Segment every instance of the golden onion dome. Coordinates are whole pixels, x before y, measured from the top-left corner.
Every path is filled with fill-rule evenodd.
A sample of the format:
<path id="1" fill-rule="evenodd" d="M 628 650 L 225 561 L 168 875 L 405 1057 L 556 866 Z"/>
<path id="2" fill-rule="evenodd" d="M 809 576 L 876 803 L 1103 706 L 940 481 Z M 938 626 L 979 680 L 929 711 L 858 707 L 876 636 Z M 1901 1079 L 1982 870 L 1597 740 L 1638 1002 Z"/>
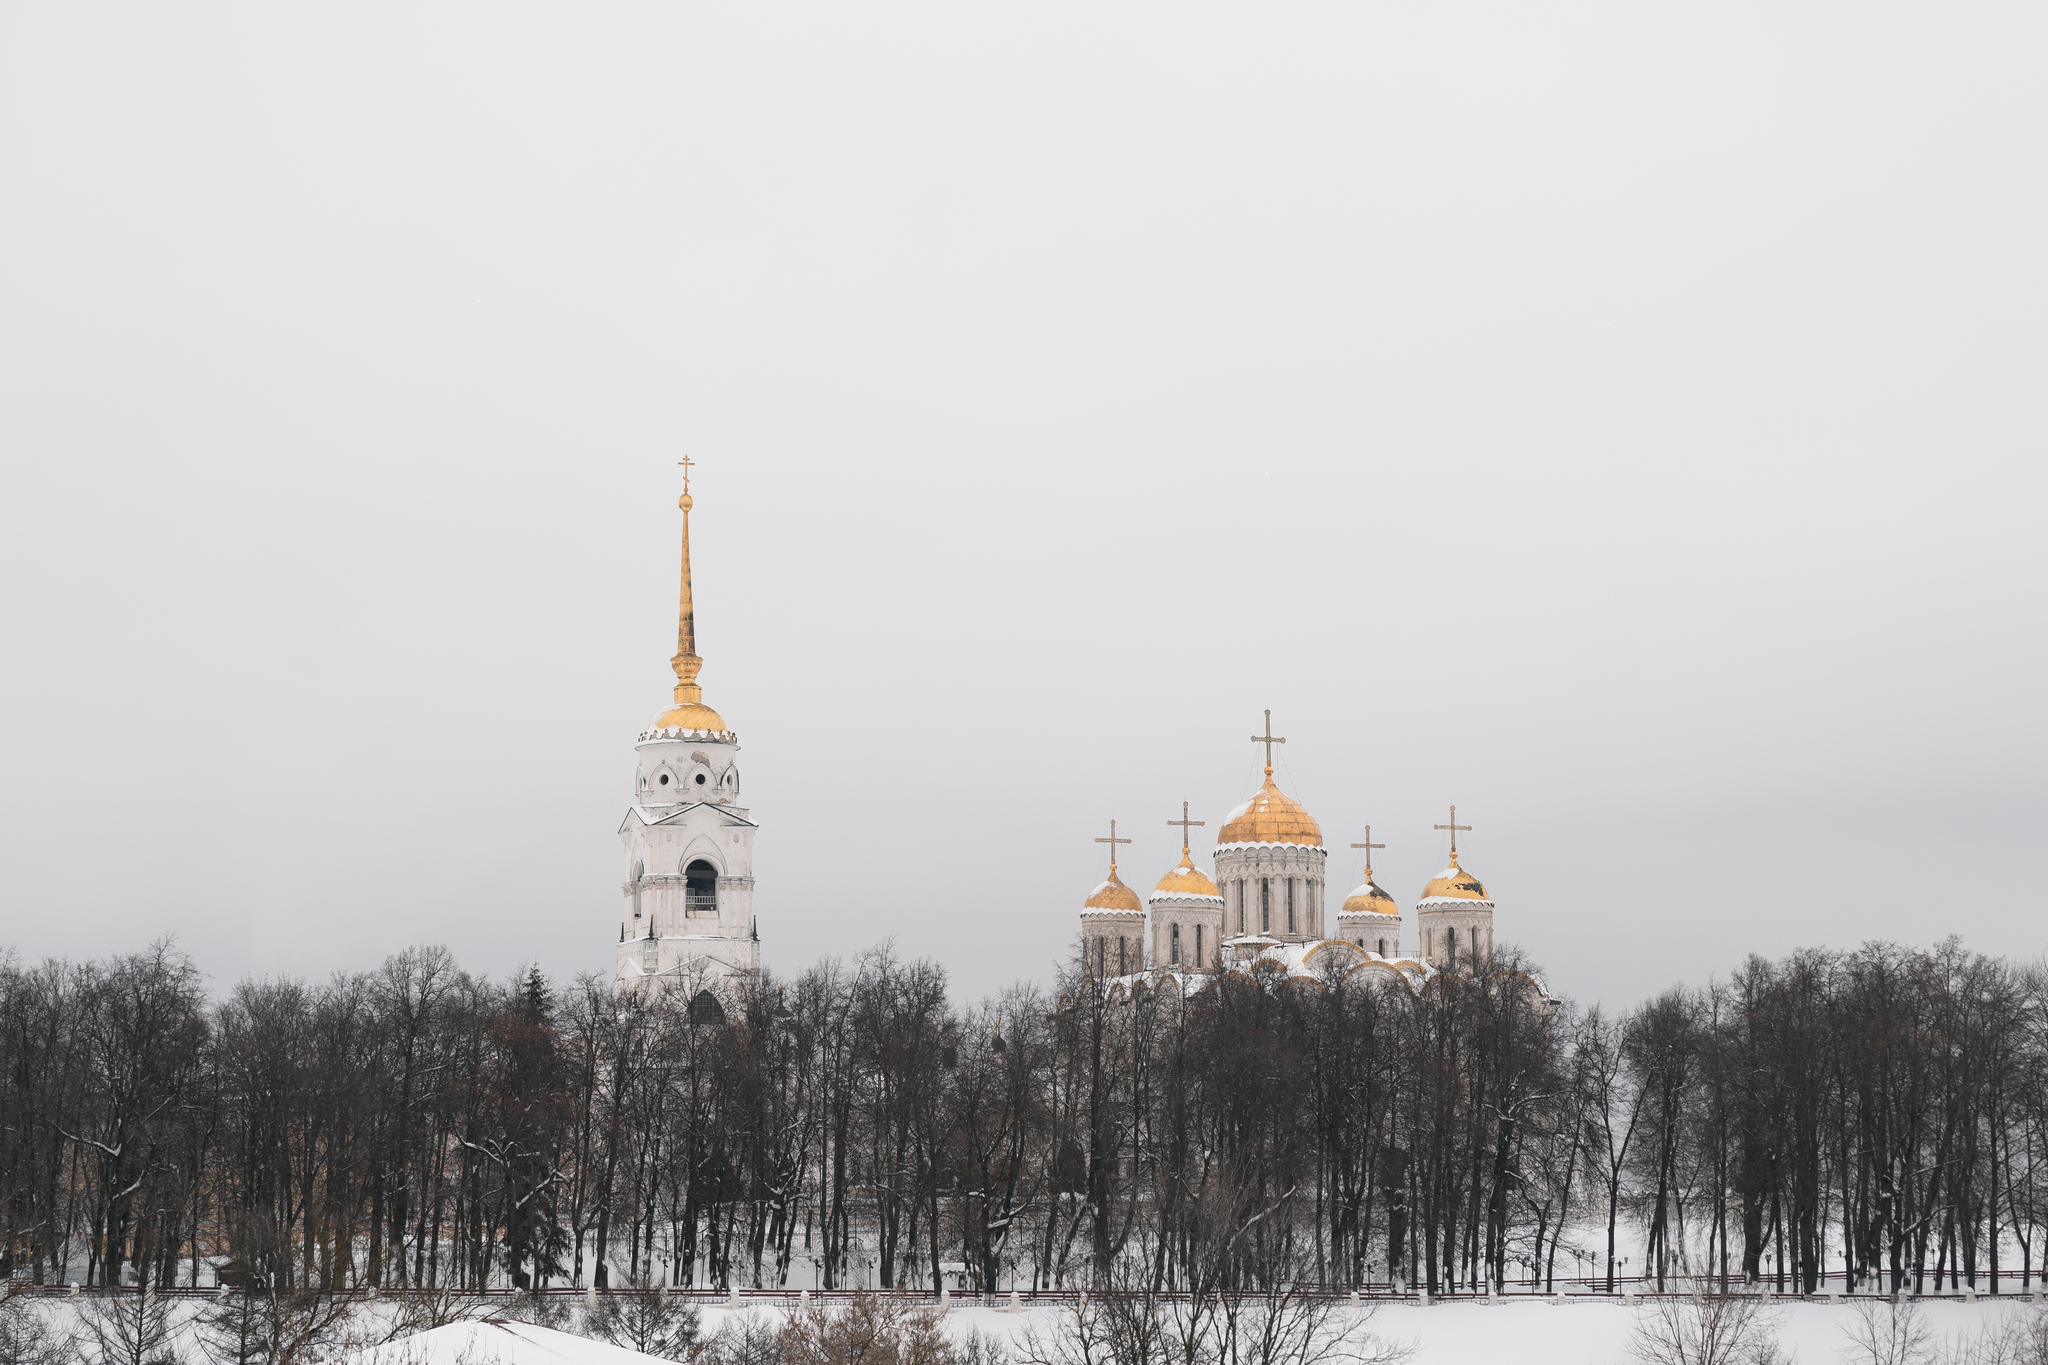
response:
<path id="1" fill-rule="evenodd" d="M 1184 846 L 1183 857 L 1179 864 L 1162 877 L 1155 887 L 1155 896 L 1179 896 L 1202 897 L 1221 899 L 1216 883 L 1192 864 L 1188 851 Z"/>
<path id="2" fill-rule="evenodd" d="M 674 728 L 712 733 L 724 732 L 727 727 L 716 711 L 699 701 L 680 701 L 655 720 L 650 728 L 656 730 Z"/>
<path id="3" fill-rule="evenodd" d="M 1455 849 L 1450 856 L 1450 865 L 1427 884 L 1422 894 L 1421 900 L 1457 899 L 1481 901 L 1488 899 L 1485 889 L 1475 876 L 1460 868 Z"/>
<path id="4" fill-rule="evenodd" d="M 1273 782 L 1272 769 L 1268 766 L 1263 787 L 1249 800 L 1230 813 L 1218 834 L 1218 844 L 1255 843 L 1282 843 L 1320 847 L 1322 842 L 1319 825 L 1300 804 L 1280 791 Z"/>
<path id="5" fill-rule="evenodd" d="M 1401 914 L 1398 905 L 1390 895 L 1368 877 L 1367 881 L 1352 891 L 1343 903 L 1339 914 L 1356 914 L 1365 913 L 1392 916 Z"/>
<path id="6" fill-rule="evenodd" d="M 1136 892 L 1120 881 L 1113 862 L 1107 879 L 1093 890 L 1083 906 L 1088 910 L 1127 911 L 1142 914 L 1144 908 Z"/>

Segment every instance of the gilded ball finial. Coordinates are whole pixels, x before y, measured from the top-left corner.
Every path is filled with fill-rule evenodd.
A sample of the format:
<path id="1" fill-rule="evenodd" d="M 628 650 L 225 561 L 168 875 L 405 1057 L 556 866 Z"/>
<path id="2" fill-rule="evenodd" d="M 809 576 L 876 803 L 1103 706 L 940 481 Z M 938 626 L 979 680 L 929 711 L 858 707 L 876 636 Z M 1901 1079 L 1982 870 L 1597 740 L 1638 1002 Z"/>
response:
<path id="1" fill-rule="evenodd" d="M 678 505 L 680 509 L 686 512 L 690 511 L 693 506 L 693 498 L 687 493 L 683 493 L 679 499 Z"/>

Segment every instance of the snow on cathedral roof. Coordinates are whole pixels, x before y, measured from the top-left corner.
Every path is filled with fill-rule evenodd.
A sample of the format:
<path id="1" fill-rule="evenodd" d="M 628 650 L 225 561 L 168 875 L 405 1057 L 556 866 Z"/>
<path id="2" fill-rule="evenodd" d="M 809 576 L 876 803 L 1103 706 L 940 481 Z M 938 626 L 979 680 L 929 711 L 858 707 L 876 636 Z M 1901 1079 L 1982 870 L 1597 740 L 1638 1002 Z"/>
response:
<path id="1" fill-rule="evenodd" d="M 1320 848 L 1323 840 L 1319 826 L 1305 808 L 1276 788 L 1270 764 L 1266 770 L 1264 783 L 1258 792 L 1227 815 L 1218 835 L 1218 846 L 1247 843 L 1282 843 Z"/>
<path id="2" fill-rule="evenodd" d="M 1182 859 L 1179 864 L 1160 879 L 1148 899 L 1154 902 L 1167 899 L 1222 903 L 1222 898 L 1215 883 L 1192 863 L 1189 850 L 1184 846 Z"/>

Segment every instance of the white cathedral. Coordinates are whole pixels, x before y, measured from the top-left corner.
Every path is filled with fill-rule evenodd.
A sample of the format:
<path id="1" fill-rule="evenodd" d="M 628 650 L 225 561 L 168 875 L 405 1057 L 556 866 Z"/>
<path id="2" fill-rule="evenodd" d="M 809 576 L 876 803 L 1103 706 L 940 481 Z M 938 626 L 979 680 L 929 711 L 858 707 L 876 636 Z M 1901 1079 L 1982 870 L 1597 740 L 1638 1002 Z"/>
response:
<path id="1" fill-rule="evenodd" d="M 760 947 L 752 909 L 754 824 L 743 807 L 737 736 L 704 701 L 696 679 L 704 661 L 696 653 L 689 539 L 690 495 L 686 460 L 682 512 L 681 584 L 673 702 L 638 737 L 634 795 L 620 829 L 626 866 L 616 979 L 617 990 L 676 984 L 698 992 L 732 977 L 760 971 Z"/>
<path id="2" fill-rule="evenodd" d="M 1111 824 L 1109 876 L 1087 897 L 1081 916 L 1083 968 L 1098 981 L 1161 974 L 1212 979 L 1235 972 L 1315 979 L 1377 969 L 1417 986 L 1441 972 L 1480 972 L 1493 956 L 1493 904 L 1479 880 L 1458 865 L 1456 807 L 1450 811 L 1450 864 L 1427 884 L 1416 905 L 1418 950 L 1402 954 L 1400 907 L 1372 878 L 1370 827 L 1365 834 L 1365 880 L 1346 897 L 1329 923 L 1325 895 L 1326 850 L 1317 821 L 1273 782 L 1270 712 L 1267 717 L 1265 783 L 1226 817 L 1218 833 L 1213 878 L 1194 865 L 1187 833 L 1205 823 L 1182 817 L 1183 855 L 1149 896 L 1149 971 L 1146 903 L 1117 876 L 1115 823 Z M 743 802 L 737 736 L 702 698 L 696 647 L 689 539 L 688 461 L 684 461 L 680 594 L 673 702 L 637 737 L 633 798 L 619 829 L 626 864 L 615 985 L 619 991 L 678 985 L 719 1009 L 709 990 L 761 970 L 760 944 L 753 909 L 753 823 Z"/>
<path id="3" fill-rule="evenodd" d="M 1364 881 L 1344 898 L 1331 925 L 1326 917 L 1325 868 L 1328 854 L 1316 819 L 1274 784 L 1271 746 L 1286 741 L 1271 734 L 1269 711 L 1266 733 L 1252 738 L 1268 747 L 1263 786 L 1227 815 L 1218 833 L 1213 878 L 1194 865 L 1187 831 L 1205 822 L 1187 819 L 1167 822 L 1183 829 L 1182 859 L 1158 881 L 1146 904 L 1118 875 L 1115 852 L 1120 840 L 1111 825 L 1109 874 L 1088 896 L 1081 912 L 1082 970 L 1099 981 L 1163 974 L 1190 977 L 1279 972 L 1283 977 L 1320 980 L 1368 971 L 1391 972 L 1413 987 L 1442 972 L 1477 973 L 1492 960 L 1494 906 L 1481 882 L 1458 863 L 1456 806 L 1445 826 L 1451 837 L 1449 865 L 1426 885 L 1416 905 L 1418 947 L 1412 956 L 1401 953 L 1401 907 L 1372 877 L 1370 826 L 1366 830 Z"/>

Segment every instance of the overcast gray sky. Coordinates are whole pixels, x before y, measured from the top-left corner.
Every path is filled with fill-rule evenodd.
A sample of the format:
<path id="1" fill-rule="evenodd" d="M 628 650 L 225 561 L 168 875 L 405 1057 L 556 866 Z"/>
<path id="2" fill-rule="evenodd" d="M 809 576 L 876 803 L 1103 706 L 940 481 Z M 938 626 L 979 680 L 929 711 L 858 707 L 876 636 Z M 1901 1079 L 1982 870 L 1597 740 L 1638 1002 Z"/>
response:
<path id="1" fill-rule="evenodd" d="M 172 932 L 215 977 L 367 967 L 410 942 L 443 941 L 472 969 L 610 970 L 634 740 L 672 685 L 677 457 L 695 456 L 698 629 L 706 695 L 742 736 L 766 961 L 783 972 L 881 940 L 942 961 L 967 995 L 1052 973 L 1118 818 L 1128 881 L 1146 888 L 1175 860 L 1180 801 L 1215 827 L 1257 784 L 1260 711 L 1287 737 L 1279 779 L 1323 824 L 1336 894 L 1358 880 L 1349 844 L 1371 822 L 1381 883 L 1407 905 L 1442 864 L 1445 806 L 1473 825 L 1464 857 L 1560 990 L 1617 1003 L 1799 945 L 1942 937 L 2028 957 L 2043 950 L 2042 500 L 2048 334 L 2048 11 L 2039 5 L 1772 4 L 7 6 L 0 10 L 0 567 L 5 574 L 4 926 L 25 956 L 104 954 Z"/>

